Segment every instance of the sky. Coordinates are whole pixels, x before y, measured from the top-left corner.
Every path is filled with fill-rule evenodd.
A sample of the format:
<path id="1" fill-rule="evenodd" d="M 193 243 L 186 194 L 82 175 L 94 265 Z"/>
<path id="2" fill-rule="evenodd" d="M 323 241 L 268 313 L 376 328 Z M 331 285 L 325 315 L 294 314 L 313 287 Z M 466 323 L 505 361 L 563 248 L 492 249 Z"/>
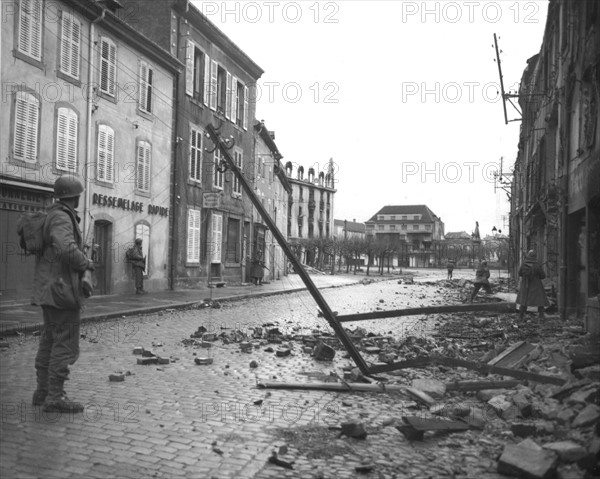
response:
<path id="1" fill-rule="evenodd" d="M 492 233 L 492 227 L 508 232 L 509 205 L 505 191 L 494 187 L 494 175 L 503 157 L 503 173 L 509 173 L 516 158 L 520 120 L 505 125 L 494 44 L 494 33 L 498 38 L 505 90 L 516 90 L 528 59 L 540 51 L 546 21 L 547 1 L 374 1 L 358 0 L 310 1 L 216 1 L 192 2 L 266 72 L 258 80 L 256 117 L 275 133 L 275 141 L 286 162 L 323 172 L 332 158 L 335 166 L 335 219 L 366 221 L 385 205 L 426 204 L 445 223 L 445 231 L 473 231 L 478 220 L 482 237 Z M 507 105 L 509 121 L 521 117 L 512 106 Z"/>

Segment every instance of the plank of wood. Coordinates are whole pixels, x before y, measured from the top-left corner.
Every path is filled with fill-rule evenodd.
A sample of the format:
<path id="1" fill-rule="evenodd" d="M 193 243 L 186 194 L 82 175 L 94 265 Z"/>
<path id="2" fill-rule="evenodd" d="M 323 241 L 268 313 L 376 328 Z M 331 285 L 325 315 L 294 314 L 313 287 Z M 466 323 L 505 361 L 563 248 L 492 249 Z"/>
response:
<path id="1" fill-rule="evenodd" d="M 377 311 L 366 313 L 361 313 L 342 315 L 337 315 L 337 320 L 341 322 L 360 321 L 376 319 L 397 317 L 426 314 L 464 312 L 482 311 L 505 312 L 514 312 L 516 307 L 515 303 L 505 302 L 499 302 L 495 303 L 476 303 L 452 305 L 436 306 L 403 309 L 399 310 Z"/>
<path id="2" fill-rule="evenodd" d="M 446 391 L 475 391 L 491 389 L 510 389 L 524 382 L 521 380 L 503 380 L 499 381 L 462 381 L 446 382 Z"/>
<path id="3" fill-rule="evenodd" d="M 521 341 L 514 344 L 500 353 L 499 355 L 491 359 L 487 364 L 493 366 L 512 368 L 516 366 L 521 360 L 536 347 L 532 344 Z"/>
<path id="4" fill-rule="evenodd" d="M 457 420 L 450 420 L 439 418 L 426 418 L 418 416 L 408 416 L 402 418 L 417 431 L 461 431 L 469 429 L 469 425 L 463 421 Z"/>
<path id="5" fill-rule="evenodd" d="M 340 383 L 320 382 L 298 383 L 289 383 L 269 382 L 267 383 L 260 383 L 256 386 L 261 389 L 288 389 L 311 390 L 320 390 L 344 392 L 377 392 L 386 393 L 391 392 L 404 394 L 408 397 L 412 397 L 405 386 L 377 384 L 357 383 Z"/>

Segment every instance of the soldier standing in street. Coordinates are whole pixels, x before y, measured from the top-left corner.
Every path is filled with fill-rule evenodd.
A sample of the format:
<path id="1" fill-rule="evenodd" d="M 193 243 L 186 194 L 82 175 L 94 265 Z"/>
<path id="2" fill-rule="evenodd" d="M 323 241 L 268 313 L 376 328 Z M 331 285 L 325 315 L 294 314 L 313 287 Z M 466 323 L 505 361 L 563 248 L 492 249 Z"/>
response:
<path id="1" fill-rule="evenodd" d="M 540 320 L 545 319 L 544 309 L 550 304 L 545 292 L 542 281 L 546 276 L 542 267 L 537 261 L 536 255 L 535 251 L 531 250 L 527 254 L 525 260 L 519 269 L 520 285 L 516 301 L 519 305 L 519 319 L 523 320 L 528 306 L 537 306 Z"/>
<path id="2" fill-rule="evenodd" d="M 93 270 L 93 262 L 84 255 L 82 234 L 78 224 L 80 220 L 76 212 L 81 194 L 84 190 L 83 185 L 80 180 L 73 176 L 61 176 L 54 183 L 54 194 L 57 200 L 49 209 L 43 228 L 43 252 L 36 257 L 32 302 L 42 307 L 44 323 L 35 362 L 37 377 L 37 388 L 33 395 L 33 406 L 42 406 L 45 412 L 83 412 L 83 405 L 69 399 L 64 391 L 63 386 L 69 375 L 69 366 L 75 363 L 79 355 L 80 323 L 80 312 L 84 297 L 89 297 L 92 292 L 91 284 L 82 280 L 86 270 Z"/>
<path id="3" fill-rule="evenodd" d="M 491 287 L 489 282 L 490 272 L 487 266 L 487 261 L 483 260 L 476 271 L 476 277 L 474 281 L 474 288 L 470 297 L 469 302 L 473 302 L 474 299 L 481 288 L 483 287 L 487 294 L 491 294 L 492 292 Z"/>
<path id="4" fill-rule="evenodd" d="M 143 287 L 143 275 L 145 268 L 146 259 L 143 254 L 142 247 L 142 239 L 138 237 L 135 241 L 135 244 L 132 250 L 130 259 L 132 264 L 136 291 L 136 294 L 147 294 Z"/>

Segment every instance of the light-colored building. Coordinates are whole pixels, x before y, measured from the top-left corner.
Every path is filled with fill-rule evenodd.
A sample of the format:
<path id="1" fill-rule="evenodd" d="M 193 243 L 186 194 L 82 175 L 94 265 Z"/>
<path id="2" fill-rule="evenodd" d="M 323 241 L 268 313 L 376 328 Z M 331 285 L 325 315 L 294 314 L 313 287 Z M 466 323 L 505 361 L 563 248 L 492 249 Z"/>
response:
<path id="1" fill-rule="evenodd" d="M 364 239 L 366 232 L 366 227 L 364 223 L 356 222 L 355 218 L 351 221 L 334 219 L 334 237 L 339 240 L 346 239 Z"/>
<path id="2" fill-rule="evenodd" d="M 173 97 L 174 79 L 182 66 L 175 58 L 119 18 L 118 2 L 44 2 L 40 0 L 22 0 L 3 4 L 1 76 L 5 107 L 0 110 L 0 154 L 2 198 L 0 213 L 3 255 L 0 279 L 0 287 L 3 297 L 28 295 L 33 273 L 33 258 L 23 256 L 17 247 L 15 223 L 20 212 L 47 207 L 52 201 L 52 184 L 62 174 L 79 174 L 86 188 L 79 209 L 85 242 L 94 247 L 89 252 L 96 264 L 94 294 L 133 291 L 130 269 L 124 258 L 125 251 L 137 236 L 143 238 L 147 262 L 145 286 L 149 291 L 168 288 L 169 243 L 171 210 L 170 205 L 174 107 Z"/>
<path id="3" fill-rule="evenodd" d="M 398 261 L 400 265 L 405 264 L 411 267 L 428 267 L 434 265 L 437 257 L 433 247 L 434 243 L 441 240 L 444 234 L 444 222 L 425 205 L 389 205 L 382 208 L 366 222 L 366 234 L 374 237 L 379 244 L 384 245 L 389 249 L 398 251 Z"/>
<path id="4" fill-rule="evenodd" d="M 177 86 L 176 146 L 173 179 L 173 226 L 171 247 L 173 259 L 172 267 L 173 287 L 193 287 L 206 282 L 226 282 L 236 284 L 244 282 L 247 275 L 246 262 L 253 241 L 252 205 L 233 173 L 223 167 L 221 152 L 205 134 L 208 124 L 220 128 L 219 132 L 225 140 L 234 140 L 229 154 L 251 182 L 254 170 L 253 155 L 255 103 L 252 89 L 264 71 L 203 14 L 190 0 L 121 0 L 134 14 L 128 16 L 128 21 L 178 58 L 186 66 Z"/>

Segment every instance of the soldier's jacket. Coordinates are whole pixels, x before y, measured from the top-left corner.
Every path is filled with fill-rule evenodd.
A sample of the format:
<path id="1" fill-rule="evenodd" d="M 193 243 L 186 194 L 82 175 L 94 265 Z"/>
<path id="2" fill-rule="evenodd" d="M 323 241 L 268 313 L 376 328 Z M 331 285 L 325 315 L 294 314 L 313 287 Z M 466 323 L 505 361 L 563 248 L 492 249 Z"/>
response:
<path id="1" fill-rule="evenodd" d="M 36 257 L 32 303 L 44 306 L 51 306 L 61 309 L 78 309 L 82 306 L 83 292 L 80 279 L 90 263 L 83 251 L 83 244 L 82 235 L 78 225 L 79 219 L 74 211 L 64 203 L 58 201 L 50 207 L 44 226 L 44 251 Z"/>

